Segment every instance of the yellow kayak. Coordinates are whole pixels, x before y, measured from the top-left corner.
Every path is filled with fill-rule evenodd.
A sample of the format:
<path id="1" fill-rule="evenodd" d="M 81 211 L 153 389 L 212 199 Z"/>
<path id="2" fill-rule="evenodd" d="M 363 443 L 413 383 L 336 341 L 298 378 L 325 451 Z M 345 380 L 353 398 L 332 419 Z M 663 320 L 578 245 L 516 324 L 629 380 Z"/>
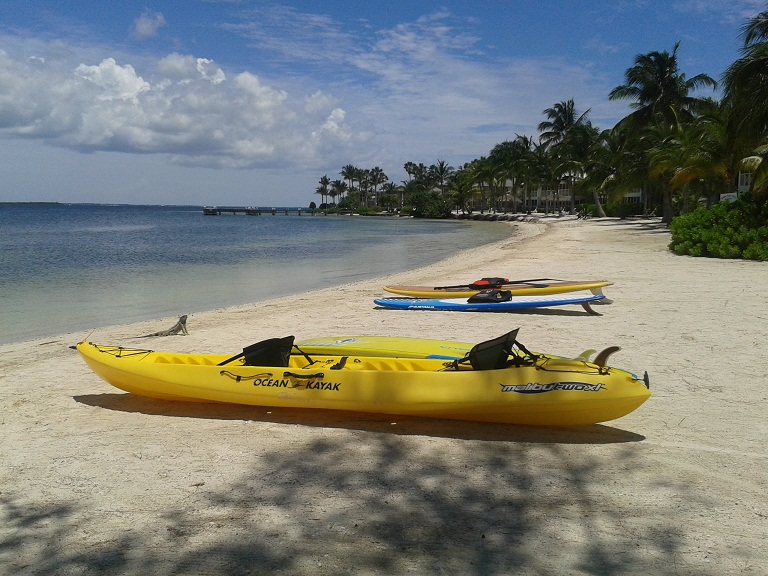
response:
<path id="1" fill-rule="evenodd" d="M 313 356 L 293 352 L 293 337 L 275 338 L 249 346 L 241 354 L 228 358 L 224 355 L 167 353 L 80 342 L 76 347 L 93 372 L 114 386 L 134 394 L 168 400 L 220 402 L 272 407 L 324 409 L 515 424 L 563 426 L 593 424 L 621 417 L 637 408 L 650 397 L 647 374 L 642 379 L 629 372 L 605 366 L 606 354 L 592 362 L 531 353 L 516 341 L 517 329 L 499 338 L 478 344 L 461 360 L 350 356 Z"/>
<path id="2" fill-rule="evenodd" d="M 596 296 L 603 296 L 602 289 L 614 283 L 604 280 L 573 281 L 544 278 L 540 279 L 520 280 L 511 280 L 504 278 L 484 278 L 467 284 L 461 285 L 431 287 L 427 286 L 383 286 L 384 291 L 396 294 L 416 298 L 469 298 L 481 291 L 489 289 L 508 290 L 512 292 L 513 296 L 540 296 L 566 293 L 587 290 Z M 612 301 L 606 298 L 602 300 L 602 304 L 608 304 Z"/>

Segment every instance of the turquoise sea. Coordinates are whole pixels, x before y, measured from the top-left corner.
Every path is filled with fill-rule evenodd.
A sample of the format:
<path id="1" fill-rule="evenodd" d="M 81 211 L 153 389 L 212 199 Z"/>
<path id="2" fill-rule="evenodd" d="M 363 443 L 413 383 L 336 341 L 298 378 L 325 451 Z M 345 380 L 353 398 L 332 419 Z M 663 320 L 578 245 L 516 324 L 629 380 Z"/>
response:
<path id="1" fill-rule="evenodd" d="M 263 300 L 380 276 L 429 264 L 459 250 L 508 238 L 510 227 L 500 223 L 464 221 L 431 221 L 392 217 L 330 216 L 278 212 L 259 216 L 231 215 L 203 216 L 201 207 L 67 204 L 0 204 L 0 344 L 155 318 L 173 316 Z"/>

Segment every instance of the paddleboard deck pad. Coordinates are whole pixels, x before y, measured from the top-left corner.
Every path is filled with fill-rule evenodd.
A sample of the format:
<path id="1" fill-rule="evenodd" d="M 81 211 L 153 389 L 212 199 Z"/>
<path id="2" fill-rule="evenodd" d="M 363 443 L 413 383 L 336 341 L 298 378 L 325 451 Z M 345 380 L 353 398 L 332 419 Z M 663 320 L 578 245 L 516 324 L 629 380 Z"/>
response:
<path id="1" fill-rule="evenodd" d="M 598 314 L 590 308 L 590 304 L 604 299 L 604 295 L 583 295 L 562 294 L 558 295 L 538 296 L 512 296 L 509 300 L 494 302 L 470 302 L 470 298 L 453 298 L 431 299 L 396 297 L 375 299 L 374 303 L 382 307 L 403 310 L 427 310 L 481 312 L 501 312 L 535 308 L 571 305 L 582 305 L 586 311 L 592 314 Z"/>

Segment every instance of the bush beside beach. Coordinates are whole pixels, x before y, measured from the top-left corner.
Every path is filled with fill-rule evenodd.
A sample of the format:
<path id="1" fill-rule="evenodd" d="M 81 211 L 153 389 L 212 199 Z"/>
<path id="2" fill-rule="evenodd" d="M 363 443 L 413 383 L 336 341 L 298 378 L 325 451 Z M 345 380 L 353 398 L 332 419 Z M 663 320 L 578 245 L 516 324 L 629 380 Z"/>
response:
<path id="1" fill-rule="evenodd" d="M 724 201 L 710 208 L 700 208 L 689 214 L 677 217 L 671 223 L 670 228 L 672 236 L 670 247 L 676 254 L 720 258 L 739 258 L 747 260 L 768 261 L 768 196 L 757 199 L 746 193 L 733 203 Z"/>

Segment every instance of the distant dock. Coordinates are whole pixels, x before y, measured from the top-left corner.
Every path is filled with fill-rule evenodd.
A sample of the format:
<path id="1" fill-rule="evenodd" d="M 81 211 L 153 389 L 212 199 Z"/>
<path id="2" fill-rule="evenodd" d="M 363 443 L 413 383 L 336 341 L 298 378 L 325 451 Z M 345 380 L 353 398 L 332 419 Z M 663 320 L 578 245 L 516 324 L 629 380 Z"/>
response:
<path id="1" fill-rule="evenodd" d="M 203 215 L 215 215 L 230 214 L 234 215 L 243 214 L 249 216 L 260 216 L 266 214 L 277 215 L 279 212 L 286 215 L 293 214 L 301 215 L 304 208 L 294 207 L 288 207 L 278 208 L 274 207 L 268 208 L 255 207 L 205 206 L 203 209 Z"/>

